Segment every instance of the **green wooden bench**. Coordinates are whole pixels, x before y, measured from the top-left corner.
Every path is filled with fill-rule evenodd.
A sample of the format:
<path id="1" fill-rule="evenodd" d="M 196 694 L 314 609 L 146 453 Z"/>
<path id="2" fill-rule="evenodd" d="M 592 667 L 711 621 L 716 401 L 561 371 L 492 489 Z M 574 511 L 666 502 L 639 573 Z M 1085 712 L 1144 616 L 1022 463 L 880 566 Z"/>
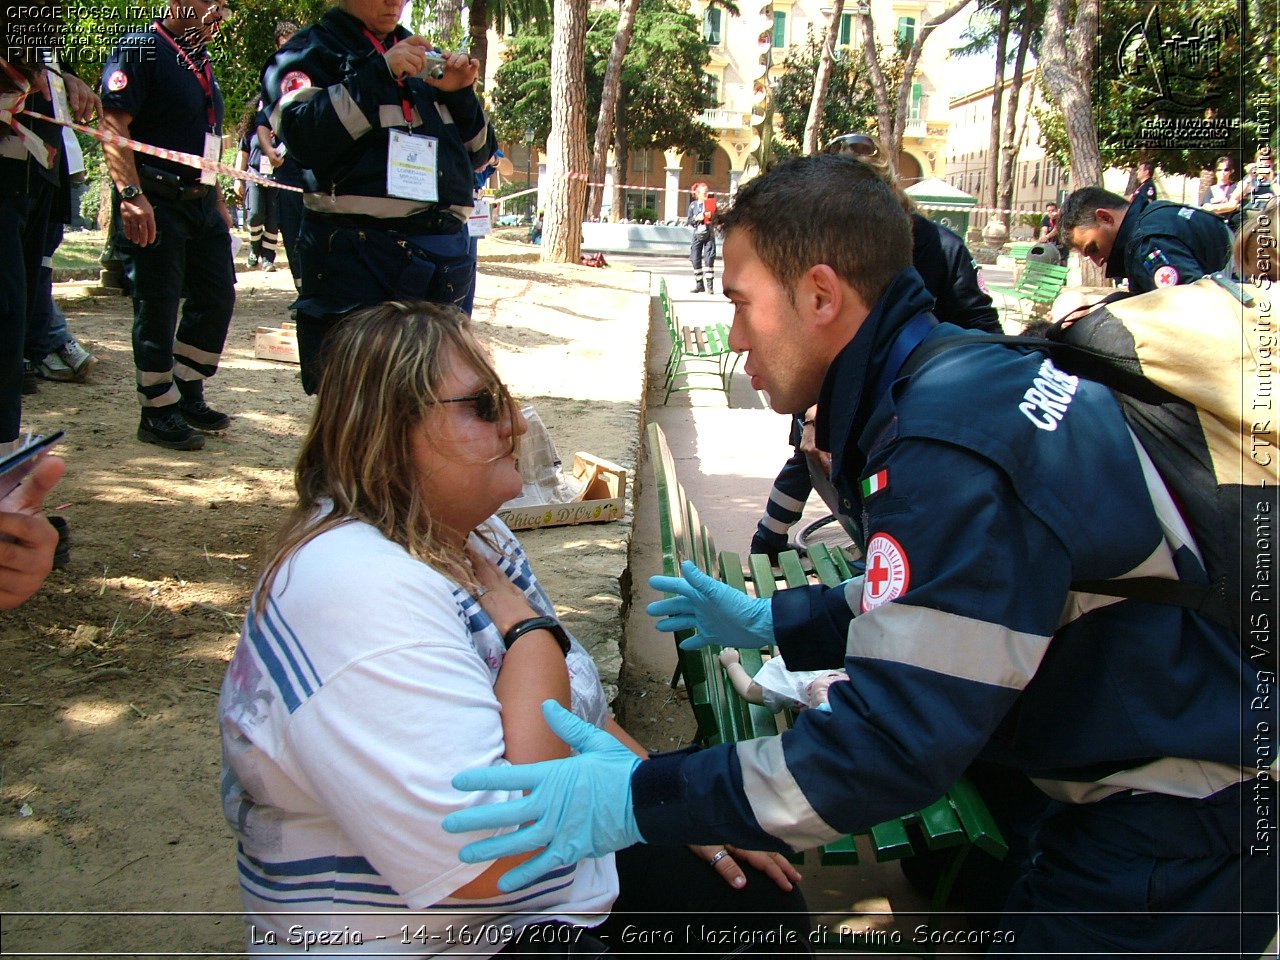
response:
<path id="1" fill-rule="evenodd" d="M 647 442 L 654 466 L 664 575 L 678 576 L 681 562 L 688 558 L 706 572 L 739 590 L 767 599 L 778 589 L 818 582 L 832 587 L 852 576 L 847 556 L 818 542 L 809 546 L 807 566 L 794 550 L 780 553 L 776 572 L 765 555 L 750 555 L 746 567 L 736 553 L 717 550 L 712 536 L 679 482 L 674 460 L 660 426 L 651 422 L 647 428 Z M 879 863 L 912 856 L 920 844 L 930 850 L 954 848 L 955 852 L 930 900 L 931 920 L 944 908 L 956 875 L 966 855 L 975 848 L 1002 859 L 1008 849 L 999 829 L 973 785 L 963 776 L 944 796 L 920 811 L 871 827 L 864 835 Z M 678 643 L 690 633 L 676 634 L 678 664 L 673 683 L 682 675 L 697 725 L 697 740 L 707 746 L 778 734 L 778 719 L 763 706 L 752 704 L 739 697 L 718 661 L 719 647 L 709 646 L 693 651 L 679 650 Z M 820 854 L 822 864 L 857 864 L 859 857 L 854 836 L 827 843 Z M 752 676 L 762 665 L 762 650 L 740 649 L 741 665 Z"/>
<path id="2" fill-rule="evenodd" d="M 1021 263 L 1025 262 L 1028 254 L 1032 248 L 1036 245 L 1037 241 L 1011 241 L 1005 245 L 1004 252 L 1013 259 Z"/>
<path id="3" fill-rule="evenodd" d="M 1047 311 L 1067 282 L 1068 267 L 1033 260 L 1026 263 L 1020 277 L 1013 287 L 988 284 L 988 291 L 993 295 L 1000 295 L 1011 301 L 1024 325 L 1030 317 Z"/>
<path id="4" fill-rule="evenodd" d="M 679 323 L 667 289 L 666 280 L 662 278 L 659 285 L 659 300 L 670 341 L 670 352 L 665 371 L 665 405 L 672 392 L 700 390 L 717 390 L 723 392 L 728 403 L 731 393 L 732 377 L 740 357 L 729 348 L 729 328 L 720 323 L 706 326 L 695 326 Z M 712 377 L 715 382 L 705 382 Z"/>

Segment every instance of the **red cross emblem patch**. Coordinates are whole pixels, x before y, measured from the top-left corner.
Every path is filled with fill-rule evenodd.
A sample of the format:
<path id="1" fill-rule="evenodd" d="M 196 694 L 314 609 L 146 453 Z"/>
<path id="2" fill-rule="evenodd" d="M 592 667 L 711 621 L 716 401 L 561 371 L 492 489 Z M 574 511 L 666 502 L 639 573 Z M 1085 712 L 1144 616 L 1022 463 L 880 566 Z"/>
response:
<path id="1" fill-rule="evenodd" d="M 285 74 L 281 82 L 281 94 L 282 96 L 291 92 L 309 87 L 312 85 L 311 81 L 308 75 L 300 71 L 293 71 Z"/>
<path id="2" fill-rule="evenodd" d="M 887 534 L 878 533 L 871 539 L 866 551 L 866 571 L 861 604 L 862 612 L 867 612 L 897 598 L 908 590 L 910 578 L 910 567 L 905 551 L 895 539 Z"/>
<path id="3" fill-rule="evenodd" d="M 122 70 L 115 70 L 109 77 L 106 85 L 109 91 L 114 92 L 118 92 L 126 88 L 128 84 L 128 77 Z"/>

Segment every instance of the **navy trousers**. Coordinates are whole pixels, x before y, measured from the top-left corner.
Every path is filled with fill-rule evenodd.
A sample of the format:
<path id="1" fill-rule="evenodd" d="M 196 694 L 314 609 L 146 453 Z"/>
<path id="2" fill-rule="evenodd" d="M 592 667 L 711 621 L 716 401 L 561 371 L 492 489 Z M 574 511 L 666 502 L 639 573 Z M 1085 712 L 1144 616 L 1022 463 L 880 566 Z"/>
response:
<path id="1" fill-rule="evenodd" d="M 139 397 L 144 407 L 166 406 L 180 400 L 173 378 L 190 381 L 207 379 L 216 372 L 233 312 L 235 297 L 235 276 L 228 228 L 221 216 L 212 191 L 202 199 L 172 200 L 150 197 L 156 218 L 157 240 L 143 248 L 128 240 L 119 224 L 119 197 L 114 196 L 114 215 L 117 220 L 116 245 L 134 296 L 133 348 Z"/>

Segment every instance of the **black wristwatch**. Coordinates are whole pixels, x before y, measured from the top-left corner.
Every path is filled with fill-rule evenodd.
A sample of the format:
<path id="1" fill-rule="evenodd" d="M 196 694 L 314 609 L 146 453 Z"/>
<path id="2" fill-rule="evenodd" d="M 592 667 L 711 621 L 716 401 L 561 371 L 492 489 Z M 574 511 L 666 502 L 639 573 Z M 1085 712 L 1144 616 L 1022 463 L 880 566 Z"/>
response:
<path id="1" fill-rule="evenodd" d="M 570 640 L 568 634 L 555 618 L 548 616 L 541 616 L 520 621 L 504 634 L 503 641 L 506 649 L 510 650 L 517 640 L 526 633 L 540 629 L 545 629 L 552 633 L 559 644 L 563 654 L 567 657 L 570 647 Z"/>
<path id="2" fill-rule="evenodd" d="M 119 189 L 120 196 L 124 200 L 132 200 L 142 196 L 143 192 L 139 185 L 129 184 Z"/>

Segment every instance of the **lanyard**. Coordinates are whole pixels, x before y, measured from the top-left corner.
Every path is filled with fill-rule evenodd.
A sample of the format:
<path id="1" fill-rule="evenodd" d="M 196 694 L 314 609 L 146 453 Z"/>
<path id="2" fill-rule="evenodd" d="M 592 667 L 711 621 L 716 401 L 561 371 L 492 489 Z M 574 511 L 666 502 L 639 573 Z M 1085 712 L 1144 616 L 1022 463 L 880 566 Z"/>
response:
<path id="1" fill-rule="evenodd" d="M 413 128 L 411 99 L 403 79 L 394 78 L 399 90 L 403 115 L 410 128 Z M 362 32 L 371 43 L 377 52 L 385 56 L 387 49 L 381 40 L 366 27 L 362 27 Z"/>
<path id="2" fill-rule="evenodd" d="M 197 66 L 190 56 L 164 26 L 159 20 L 154 25 L 158 35 L 171 45 L 198 80 L 204 93 L 208 121 L 211 134 L 217 132 L 217 122 L 213 96 L 213 80 L 211 66 L 207 54 L 201 66 Z"/>

